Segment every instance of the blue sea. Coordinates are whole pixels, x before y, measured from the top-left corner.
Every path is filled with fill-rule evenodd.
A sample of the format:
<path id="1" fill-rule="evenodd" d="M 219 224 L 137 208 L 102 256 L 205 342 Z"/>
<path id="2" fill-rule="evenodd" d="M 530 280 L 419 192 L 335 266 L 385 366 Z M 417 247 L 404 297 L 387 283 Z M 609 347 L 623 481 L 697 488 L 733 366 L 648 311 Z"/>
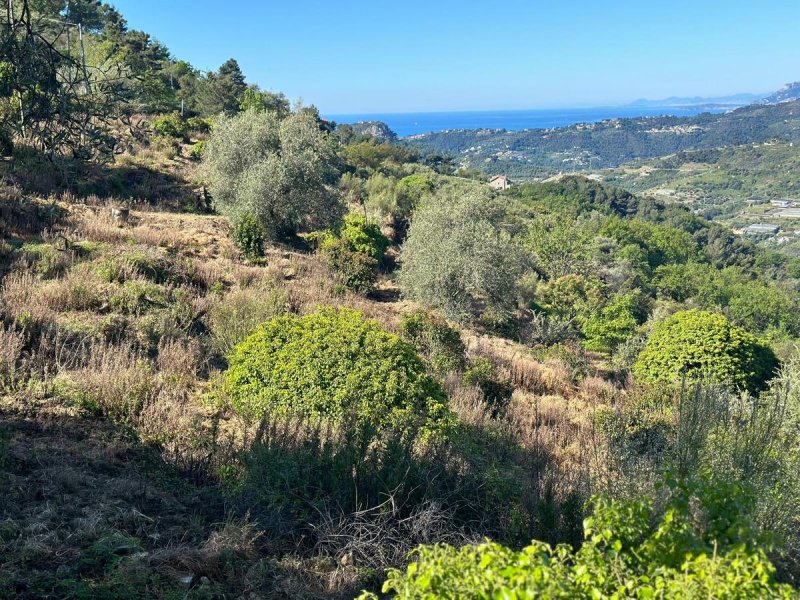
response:
<path id="1" fill-rule="evenodd" d="M 396 113 L 378 114 L 332 114 L 323 116 L 339 123 L 353 123 L 361 121 L 382 121 L 388 124 L 391 129 L 401 137 L 424 133 L 442 131 L 452 129 L 497 129 L 516 130 L 561 127 L 581 123 L 591 123 L 613 118 L 671 115 L 678 116 L 692 116 L 705 112 L 724 112 L 732 107 L 723 108 L 659 106 L 623 106 L 611 107 L 491 111 Z"/>

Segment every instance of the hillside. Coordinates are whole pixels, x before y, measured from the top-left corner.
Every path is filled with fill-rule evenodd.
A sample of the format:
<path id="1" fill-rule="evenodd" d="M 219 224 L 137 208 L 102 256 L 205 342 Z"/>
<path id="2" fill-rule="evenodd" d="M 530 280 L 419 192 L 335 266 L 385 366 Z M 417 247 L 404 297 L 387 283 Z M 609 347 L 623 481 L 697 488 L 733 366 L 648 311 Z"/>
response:
<path id="1" fill-rule="evenodd" d="M 197 70 L 144 32 L 130 30 L 119 12 L 99 0 L 11 1 L 0 13 L 3 57 L 0 63 L 0 198 L 0 598 L 12 600 L 323 600 L 544 598 L 785 599 L 800 598 L 800 258 L 765 247 L 671 198 L 633 192 L 594 178 L 566 174 L 501 190 L 440 154 L 424 154 L 397 143 L 381 125 L 338 126 L 310 108 L 250 84 L 234 58 L 212 72 Z M 556 145 L 595 140 L 610 161 L 643 140 L 651 151 L 695 141 L 796 135 L 798 106 L 791 102 L 696 118 L 619 121 L 536 134 Z M 793 158 L 793 146 L 783 142 L 751 151 L 785 153 L 765 156 L 764 173 Z"/>
<path id="2" fill-rule="evenodd" d="M 636 193 L 650 194 L 682 203 L 710 218 L 720 220 L 736 228 L 767 219 L 772 219 L 769 204 L 771 200 L 796 199 L 800 194 L 800 147 L 790 143 L 774 141 L 761 144 L 751 144 L 703 150 L 689 150 L 661 158 L 632 162 L 601 174 L 603 180 Z M 778 222 L 792 230 L 794 225 L 781 216 Z"/>
<path id="3" fill-rule="evenodd" d="M 775 105 L 751 105 L 723 114 L 702 114 L 695 117 L 648 117 L 632 119 L 616 119 L 594 124 L 580 124 L 563 128 L 512 132 L 500 130 L 462 130 L 425 134 L 408 138 L 407 143 L 420 151 L 450 154 L 467 167 L 480 169 L 488 173 L 504 173 L 512 177 L 524 179 L 580 170 L 614 167 L 633 160 L 664 156 L 690 149 L 708 149 L 722 146 L 761 143 L 775 139 L 800 144 L 800 102 L 791 101 Z"/>

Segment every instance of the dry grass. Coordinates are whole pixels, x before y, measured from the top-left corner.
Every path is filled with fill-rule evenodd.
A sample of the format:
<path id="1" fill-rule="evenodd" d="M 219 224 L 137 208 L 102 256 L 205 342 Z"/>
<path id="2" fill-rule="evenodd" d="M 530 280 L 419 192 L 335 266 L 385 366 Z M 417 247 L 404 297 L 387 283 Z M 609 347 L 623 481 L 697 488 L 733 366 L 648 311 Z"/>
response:
<path id="1" fill-rule="evenodd" d="M 233 347 L 244 339 L 260 324 L 276 316 L 294 310 L 289 298 L 284 289 L 266 285 L 260 285 L 237 290 L 215 300 L 206 317 L 213 348 L 221 355 L 225 355 L 231 351 Z"/>
<path id="2" fill-rule="evenodd" d="M 82 264 L 72 269 L 63 277 L 46 283 L 35 292 L 36 303 L 41 305 L 44 309 L 55 312 L 78 311 L 90 311 L 101 308 L 108 300 L 110 290 L 108 285 L 100 279 L 90 265 Z"/>
<path id="3" fill-rule="evenodd" d="M 45 313 L 49 315 L 51 311 L 46 306 L 34 301 L 37 284 L 37 280 L 32 273 L 23 272 L 21 273 L 11 273 L 4 278 L 0 290 L 0 305 L 7 318 L 16 319 L 24 313 L 35 314 Z"/>
<path id="4" fill-rule="evenodd" d="M 218 257 L 229 251 L 231 245 L 226 236 L 227 224 L 221 218 L 168 213 L 159 213 L 136 210 L 131 211 L 128 225 L 121 227 L 113 221 L 109 207 L 99 207 L 77 206 L 72 208 L 76 223 L 74 232 L 82 239 L 115 244 L 137 243 L 157 248 L 167 248 L 179 251 L 184 255 L 205 258 Z"/>
<path id="5" fill-rule="evenodd" d="M 201 349 L 198 341 L 190 339 L 162 339 L 159 344 L 157 364 L 160 372 L 168 375 L 192 378 L 196 376 L 201 357 Z"/>
<path id="6" fill-rule="evenodd" d="M 117 346 L 100 342 L 90 344 L 86 353 L 85 364 L 78 368 L 60 372 L 57 381 L 57 387 L 80 408 L 92 412 L 101 412 L 116 420 L 135 423 L 148 405 L 157 397 L 157 388 L 152 366 L 136 349 L 129 345 Z"/>
<path id="7" fill-rule="evenodd" d="M 21 369 L 21 363 L 24 346 L 24 338 L 22 334 L 4 326 L 0 325 L 0 390 L 6 390 L 14 388 L 22 376 Z"/>
<path id="8" fill-rule="evenodd" d="M 467 353 L 470 358 L 486 358 L 497 367 L 500 378 L 508 383 L 515 389 L 535 394 L 553 394 L 571 397 L 575 392 L 571 369 L 559 360 L 551 359 L 544 363 L 532 357 L 524 346 L 505 340 L 483 336 L 470 336 L 467 340 Z"/>

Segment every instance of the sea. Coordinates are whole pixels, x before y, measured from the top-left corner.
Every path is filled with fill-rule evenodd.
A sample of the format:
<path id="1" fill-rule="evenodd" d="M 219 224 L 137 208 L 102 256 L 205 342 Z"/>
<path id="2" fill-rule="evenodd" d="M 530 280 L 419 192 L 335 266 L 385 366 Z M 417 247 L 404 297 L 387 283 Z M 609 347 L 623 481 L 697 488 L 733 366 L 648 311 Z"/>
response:
<path id="1" fill-rule="evenodd" d="M 614 118 L 621 118 L 670 115 L 675 116 L 692 116 L 705 112 L 722 113 L 736 107 L 730 106 L 649 106 L 636 106 L 518 110 L 440 112 L 395 113 L 375 114 L 332 114 L 323 116 L 338 123 L 354 123 L 362 121 L 384 121 L 399 137 L 456 129 L 503 129 L 513 131 L 519 130 L 561 127 L 582 123 L 592 123 Z"/>

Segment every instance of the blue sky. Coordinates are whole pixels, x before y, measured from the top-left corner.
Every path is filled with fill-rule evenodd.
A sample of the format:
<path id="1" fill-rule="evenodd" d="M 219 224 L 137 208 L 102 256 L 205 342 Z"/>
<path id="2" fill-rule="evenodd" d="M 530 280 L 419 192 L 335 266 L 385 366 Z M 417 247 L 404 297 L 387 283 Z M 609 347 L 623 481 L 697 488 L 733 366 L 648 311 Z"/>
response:
<path id="1" fill-rule="evenodd" d="M 145 30 L 167 45 L 175 56 L 204 69 L 214 69 L 231 56 L 239 61 L 249 81 L 317 106 L 325 114 L 595 106 L 627 103 L 636 99 L 772 91 L 787 82 L 800 79 L 800 0 L 692 0 L 492 0 L 403 0 L 275 1 L 269 0 L 111 0 L 134 28 Z"/>

